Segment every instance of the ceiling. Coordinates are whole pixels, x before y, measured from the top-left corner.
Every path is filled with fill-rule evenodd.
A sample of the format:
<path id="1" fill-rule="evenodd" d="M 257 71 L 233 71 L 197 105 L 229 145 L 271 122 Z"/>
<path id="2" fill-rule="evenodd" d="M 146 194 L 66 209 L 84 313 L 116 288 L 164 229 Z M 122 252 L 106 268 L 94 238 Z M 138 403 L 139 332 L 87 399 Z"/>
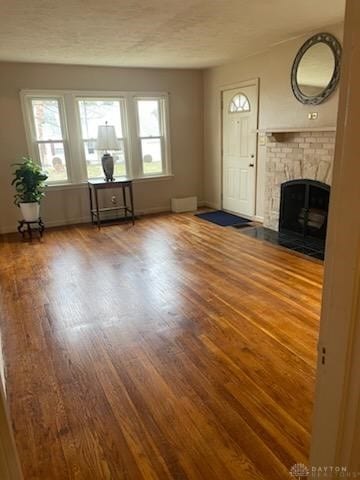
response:
<path id="1" fill-rule="evenodd" d="M 259 52 L 277 43 L 343 21 L 345 0 L 43 0 L 0 0 L 0 61 L 30 62 L 143 67 L 205 68 L 222 64 L 235 58 L 241 58 Z"/>

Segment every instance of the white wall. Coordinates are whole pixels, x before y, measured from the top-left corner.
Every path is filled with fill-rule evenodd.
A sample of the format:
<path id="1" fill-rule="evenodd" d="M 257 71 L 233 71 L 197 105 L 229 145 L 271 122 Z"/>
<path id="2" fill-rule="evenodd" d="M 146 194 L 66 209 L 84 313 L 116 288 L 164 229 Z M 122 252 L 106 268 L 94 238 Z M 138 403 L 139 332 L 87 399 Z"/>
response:
<path id="1" fill-rule="evenodd" d="M 204 76 L 204 200 L 216 208 L 221 206 L 221 126 L 220 93 L 221 87 L 256 78 L 260 79 L 259 118 L 259 129 L 275 127 L 316 127 L 335 126 L 336 122 L 338 99 L 338 89 L 329 99 L 319 106 L 304 106 L 296 100 L 291 90 L 290 75 L 293 60 L 299 48 L 311 34 L 283 43 L 255 56 L 249 57 L 243 60 L 207 70 Z M 256 204 L 256 216 L 263 217 L 264 211 L 265 169 L 266 146 L 258 145 L 258 161 L 257 165 L 258 181 Z M 333 33 L 342 43 L 343 24 L 330 27 L 320 28 L 315 32 L 326 31 Z M 307 113 L 318 111 L 318 120 L 308 120 Z"/>
<path id="2" fill-rule="evenodd" d="M 137 183 L 134 188 L 136 210 L 150 212 L 169 210 L 172 196 L 190 196 L 195 195 L 202 199 L 203 178 L 202 174 L 203 160 L 203 73 L 197 70 L 137 69 L 11 63 L 0 63 L 0 232 L 14 230 L 20 214 L 18 210 L 13 204 L 13 189 L 10 185 L 12 169 L 11 165 L 27 152 L 27 147 L 19 96 L 20 89 L 62 89 L 112 91 L 165 91 L 170 93 L 170 116 L 171 154 L 174 177 L 169 179 L 153 180 Z M 88 189 L 79 187 L 63 190 L 49 189 L 42 205 L 42 216 L 48 226 L 89 220 Z"/>

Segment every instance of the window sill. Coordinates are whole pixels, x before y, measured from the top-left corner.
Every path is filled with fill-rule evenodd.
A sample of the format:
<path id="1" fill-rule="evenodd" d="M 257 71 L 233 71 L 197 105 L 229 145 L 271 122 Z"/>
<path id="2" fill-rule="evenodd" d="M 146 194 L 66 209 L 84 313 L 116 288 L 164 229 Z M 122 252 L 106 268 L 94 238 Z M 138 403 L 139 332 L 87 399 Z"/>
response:
<path id="1" fill-rule="evenodd" d="M 50 184 L 47 185 L 47 191 L 60 191 L 74 189 L 82 189 L 87 188 L 87 181 L 79 183 Z M 138 183 L 159 181 L 172 179 L 175 176 L 172 174 L 167 174 L 163 175 L 151 176 L 138 177 L 133 179 L 133 183 Z"/>
<path id="2" fill-rule="evenodd" d="M 87 182 L 84 182 L 80 183 L 75 183 L 55 184 L 48 184 L 46 187 L 46 191 L 58 191 L 74 189 L 79 189 L 86 188 L 87 186 Z"/>
<path id="3" fill-rule="evenodd" d="M 174 177 L 174 175 L 172 174 L 165 174 L 163 175 L 158 175 L 138 177 L 134 179 L 133 180 L 134 183 L 141 183 L 151 181 L 158 181 L 170 179 Z"/>

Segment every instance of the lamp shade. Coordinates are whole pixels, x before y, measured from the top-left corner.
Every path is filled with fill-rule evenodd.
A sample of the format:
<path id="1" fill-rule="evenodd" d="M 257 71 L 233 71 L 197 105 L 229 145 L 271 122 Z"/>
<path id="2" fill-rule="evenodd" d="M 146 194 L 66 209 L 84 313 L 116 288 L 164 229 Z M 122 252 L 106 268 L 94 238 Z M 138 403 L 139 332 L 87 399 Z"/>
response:
<path id="1" fill-rule="evenodd" d="M 120 145 L 118 140 L 116 136 L 115 127 L 111 125 L 100 125 L 98 128 L 98 134 L 95 148 L 98 150 L 111 151 L 116 150 L 120 150 Z"/>

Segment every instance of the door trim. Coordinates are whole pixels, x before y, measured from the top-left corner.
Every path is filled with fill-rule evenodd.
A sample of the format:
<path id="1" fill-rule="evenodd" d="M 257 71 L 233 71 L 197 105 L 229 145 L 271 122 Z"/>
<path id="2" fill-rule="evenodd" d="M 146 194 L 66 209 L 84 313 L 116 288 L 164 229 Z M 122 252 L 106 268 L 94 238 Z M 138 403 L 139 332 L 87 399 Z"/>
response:
<path id="1" fill-rule="evenodd" d="M 234 83 L 221 85 L 219 88 L 220 100 L 220 153 L 221 173 L 220 177 L 221 187 L 220 191 L 221 193 L 220 204 L 220 208 L 223 209 L 223 137 L 223 132 L 224 128 L 223 121 L 223 95 L 226 91 L 235 89 L 239 88 L 239 89 L 251 86 L 255 86 L 257 91 L 257 101 L 256 124 L 256 129 L 258 129 L 259 123 L 259 90 L 260 82 L 258 77 L 256 78 L 250 79 Z M 256 132 L 256 164 L 255 173 L 254 204 L 254 215 L 250 217 L 244 214 L 244 218 L 248 218 L 251 220 L 257 221 L 263 217 L 257 216 L 257 206 L 258 178 L 258 132 Z"/>
<path id="2" fill-rule="evenodd" d="M 358 27 L 360 15 L 360 3 L 356 0 L 347 0 L 344 28 L 343 53 L 333 177 L 329 213 L 329 220 L 327 236 L 322 309 L 320 323 L 319 350 L 316 377 L 316 386 L 311 445 L 310 462 L 312 466 L 321 467 L 328 465 L 347 467 L 347 471 L 357 474 L 360 468 L 359 458 L 360 444 L 360 296 L 360 218 L 357 212 L 359 201 L 360 168 L 358 158 L 358 130 L 357 121 L 360 111 L 360 93 L 358 87 L 360 76 L 359 64 L 360 54 L 360 33 Z"/>
<path id="3" fill-rule="evenodd" d="M 12 425 L 6 394 L 5 365 L 2 346 L 1 331 L 0 333 L 0 478 L 4 480 L 23 480 L 23 477 L 18 454 L 14 437 Z"/>

